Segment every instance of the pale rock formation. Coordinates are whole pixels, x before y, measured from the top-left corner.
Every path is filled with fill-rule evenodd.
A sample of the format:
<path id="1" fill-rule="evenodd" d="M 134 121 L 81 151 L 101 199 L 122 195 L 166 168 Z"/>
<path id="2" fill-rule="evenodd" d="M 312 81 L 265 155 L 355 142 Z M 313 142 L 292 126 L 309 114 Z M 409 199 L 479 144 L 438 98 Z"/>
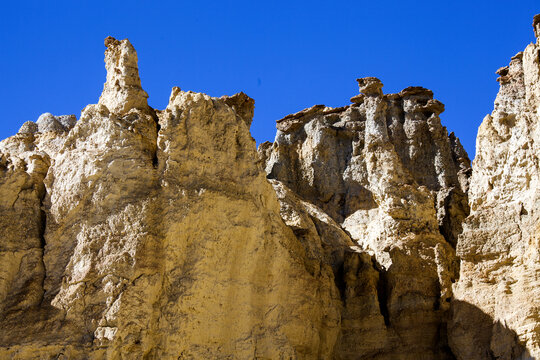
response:
<path id="1" fill-rule="evenodd" d="M 54 131 L 58 132 L 63 131 L 68 131 L 75 126 L 77 120 L 74 115 L 70 115 L 54 116 L 49 113 L 43 113 L 38 119 L 36 123 L 38 132 L 42 132 Z"/>
<path id="2" fill-rule="evenodd" d="M 275 143 L 262 143 L 257 151 L 249 131 L 255 102 L 244 93 L 218 98 L 173 88 L 167 107 L 162 111 L 150 108 L 138 74 L 137 54 L 128 40 L 105 39 L 107 79 L 99 103 L 85 107 L 78 122 L 74 115 L 56 116 L 46 112 L 35 122 L 25 122 L 18 133 L 0 144 L 0 359 L 445 359 L 540 359 L 539 178 L 540 40 L 512 59 L 509 67 L 499 69 L 501 88 L 492 114 L 487 116 L 479 130 L 474 173 L 460 141 L 441 124 L 439 114 L 445 109 L 429 89 L 409 87 L 397 94 L 383 94 L 381 81 L 373 77 L 358 79 L 360 94 L 351 98 L 351 105 L 332 109 L 320 104 L 278 120 Z M 540 32 L 539 15 L 532 22 L 537 36 Z"/>
<path id="3" fill-rule="evenodd" d="M 457 139 L 442 127 L 438 116 L 445 108 L 428 89 L 410 87 L 398 94 L 382 95 L 382 84 L 377 78 L 358 79 L 361 94 L 351 99 L 352 105 L 335 109 L 318 105 L 278 120 L 276 142 L 260 144 L 259 152 L 269 178 L 279 180 L 305 201 L 317 205 L 351 236 L 361 254 L 347 257 L 341 270 L 344 301 L 341 338 L 337 345 L 336 356 L 342 359 L 398 358 L 402 359 L 437 358 L 452 358 L 445 343 L 446 316 L 452 294 L 451 284 L 457 276 L 457 260 L 452 247 L 461 229 L 461 222 L 468 215 L 467 192 L 470 165 L 467 156 Z"/>
<path id="4" fill-rule="evenodd" d="M 18 132 L 20 134 L 30 134 L 50 132 L 66 132 L 72 129 L 75 125 L 77 120 L 75 115 L 67 115 L 55 116 L 49 113 L 44 113 L 38 118 L 37 122 L 28 121 L 24 123 L 21 127 Z"/>
<path id="5" fill-rule="evenodd" d="M 540 39 L 535 42 L 512 58 L 509 66 L 498 70 L 500 87 L 492 114 L 486 116 L 478 131 L 477 150 L 469 193 L 471 214 L 464 223 L 464 230 L 458 241 L 457 252 L 461 260 L 460 281 L 455 284 L 449 340 L 457 359 L 523 359 L 540 358 L 540 198 L 540 166 L 539 162 L 540 146 Z M 533 25 L 536 35 L 540 36 L 540 15 L 535 15 Z"/>
<path id="6" fill-rule="evenodd" d="M 335 234 L 335 240 L 327 246 L 310 224 L 309 241 L 301 242 L 280 218 L 280 204 L 258 161 L 255 144 L 249 132 L 254 102 L 243 93 L 220 99 L 173 88 L 167 109 L 158 112 L 146 106 L 146 96 L 138 83 L 135 52 L 127 40 L 119 41 L 108 38 L 106 55 L 107 79 L 99 104 L 86 106 L 75 126 L 68 131 L 61 119 L 45 113 L 34 126 L 27 124 L 19 134 L 0 143 L 0 179 L 2 233 L 0 247 L 0 358 L 22 359 L 47 358 L 92 359 L 308 359 L 331 358 L 339 334 L 341 302 L 333 271 L 351 243 L 343 231 L 320 211 L 309 209 L 313 222 Z M 308 210 L 299 210 L 307 220 Z"/>
<path id="7" fill-rule="evenodd" d="M 31 121 L 27 121 L 22 125 L 18 132 L 20 134 L 33 134 L 37 132 L 38 132 L 38 126 L 35 122 Z"/>
<path id="8" fill-rule="evenodd" d="M 130 109 L 148 109 L 147 100 L 148 94 L 142 89 L 138 71 L 138 60 L 136 51 L 127 38 L 120 41 L 108 36 L 105 40 L 105 45 L 107 49 L 105 53 L 105 61 L 107 72 L 107 79 L 101 96 L 98 103 L 106 106 L 110 112 L 120 115 L 127 113 Z"/>

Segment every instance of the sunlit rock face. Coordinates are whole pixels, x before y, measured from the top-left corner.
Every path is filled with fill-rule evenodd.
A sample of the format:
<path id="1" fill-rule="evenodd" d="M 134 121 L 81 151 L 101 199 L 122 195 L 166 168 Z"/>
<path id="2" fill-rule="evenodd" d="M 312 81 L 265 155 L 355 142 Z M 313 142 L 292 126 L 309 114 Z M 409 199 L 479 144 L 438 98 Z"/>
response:
<path id="1" fill-rule="evenodd" d="M 106 106 L 110 112 L 120 115 L 123 115 L 133 108 L 144 109 L 148 108 L 147 102 L 148 94 L 142 89 L 138 71 L 137 58 L 137 54 L 134 48 L 127 39 L 120 41 L 108 36 L 105 40 L 105 45 L 107 49 L 105 53 L 105 61 L 107 72 L 107 79 L 101 96 L 98 103 Z"/>
<path id="2" fill-rule="evenodd" d="M 302 243 L 281 218 L 278 197 L 259 165 L 255 143 L 249 132 L 254 102 L 244 94 L 218 98 L 173 88 L 167 109 L 159 111 L 149 108 L 138 77 L 136 52 L 127 40 L 106 39 L 107 82 L 98 104 L 86 106 L 75 125 L 72 118 L 45 114 L 35 123 L 26 123 L 16 135 L 0 143 L 0 214 L 2 231 L 0 247 L 0 358 L 30 358 L 110 359 L 331 358 L 339 332 L 341 302 L 332 266 L 337 267 L 352 244 L 346 234 L 320 212 L 312 216 L 335 237 L 332 249 L 325 249 L 307 210 L 299 208 L 311 230 Z"/>
<path id="3" fill-rule="evenodd" d="M 457 277 L 458 263 L 454 248 L 464 218 L 468 215 L 467 192 L 470 165 L 467 155 L 453 134 L 449 135 L 438 117 L 445 107 L 433 98 L 432 91 L 418 87 L 410 87 L 397 94 L 383 95 L 381 82 L 373 77 L 358 79 L 361 94 L 350 99 L 354 104 L 340 108 L 329 108 L 319 105 L 279 120 L 275 142 L 262 144 L 259 149 L 269 178 L 277 180 L 304 200 L 321 208 L 349 235 L 362 255 L 355 259 L 346 259 L 343 265 L 343 303 L 341 336 L 336 346 L 336 355 L 343 359 L 386 358 L 399 354 L 400 358 L 451 358 L 443 336 L 446 326 L 447 313 L 452 295 L 452 283 Z"/>
<path id="4" fill-rule="evenodd" d="M 498 70 L 500 87 L 495 103 L 493 112 L 485 117 L 478 131 L 476 156 L 470 184 L 469 197 L 471 213 L 464 223 L 464 230 L 458 239 L 457 253 L 461 260 L 460 279 L 454 286 L 455 301 L 452 306 L 452 319 L 450 329 L 450 344 L 458 359 L 519 359 L 540 358 L 540 223 L 539 219 L 540 199 L 540 166 L 539 162 L 540 148 L 540 45 L 538 37 L 536 43 L 528 45 L 525 50 L 512 58 L 510 65 Z M 540 16 L 536 15 L 533 24 L 537 36 L 540 35 Z"/>
<path id="5" fill-rule="evenodd" d="M 382 81 L 373 77 L 358 79 L 360 93 L 341 109 L 317 105 L 277 121 L 276 141 L 258 146 L 249 133 L 255 102 L 244 93 L 218 98 L 173 88 L 165 110 L 151 109 L 139 78 L 136 52 L 128 40 L 105 39 L 107 79 L 99 103 L 85 107 L 80 116 L 46 114 L 23 124 L 18 133 L 0 144 L 0 359 L 457 359 L 528 359 L 540 356 L 539 285 L 538 157 L 540 86 L 539 43 L 514 57 L 509 68 L 499 69 L 501 88 L 493 111 L 480 127 L 474 170 L 457 137 L 442 126 L 439 116 L 445 108 L 428 89 L 412 86 L 396 94 L 384 94 Z M 532 26 L 540 33 L 540 16 Z"/>

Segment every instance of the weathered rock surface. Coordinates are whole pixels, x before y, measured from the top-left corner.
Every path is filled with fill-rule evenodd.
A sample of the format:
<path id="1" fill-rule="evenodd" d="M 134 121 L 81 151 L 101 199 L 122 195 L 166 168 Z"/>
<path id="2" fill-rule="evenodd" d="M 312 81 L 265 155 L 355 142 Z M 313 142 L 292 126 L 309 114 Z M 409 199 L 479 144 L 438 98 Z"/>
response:
<path id="1" fill-rule="evenodd" d="M 540 358 L 540 253 L 539 188 L 540 43 L 532 44 L 514 58 L 509 67 L 499 69 L 501 88 L 492 114 L 487 116 L 479 130 L 474 172 L 459 140 L 442 126 L 439 116 L 445 109 L 429 89 L 409 87 L 397 94 L 384 94 L 382 81 L 373 77 L 358 79 L 360 94 L 351 98 L 351 105 L 333 109 L 320 104 L 278 120 L 276 140 L 256 146 L 249 132 L 255 102 L 244 93 L 218 98 L 173 88 L 166 110 L 151 109 L 139 78 L 136 52 L 128 40 L 105 39 L 107 79 L 98 104 L 88 105 L 79 117 L 44 114 L 35 122 L 25 122 L 17 134 L 0 143 L 0 359 L 519 359 Z M 536 16 L 532 27 L 540 34 L 540 16 Z"/>
<path id="2" fill-rule="evenodd" d="M 498 70 L 500 87 L 493 112 L 485 117 L 478 131 L 477 150 L 469 193 L 471 214 L 464 223 L 464 230 L 458 240 L 457 253 L 461 260 L 460 279 L 454 286 L 455 301 L 452 306 L 452 319 L 450 329 L 450 344 L 458 359 L 519 359 L 540 358 L 540 185 L 540 60 L 540 44 L 537 37 L 537 42 L 512 58 L 509 66 Z M 538 37 L 540 16 L 536 15 L 533 26 Z"/>
<path id="3" fill-rule="evenodd" d="M 335 247 L 325 249 L 312 221 L 309 242 L 302 243 L 281 219 L 279 202 L 258 161 L 255 145 L 249 131 L 254 102 L 243 94 L 219 99 L 174 88 L 167 109 L 158 112 L 148 107 L 137 74 L 136 55 L 129 41 L 108 39 L 106 54 L 107 80 L 99 104 L 86 106 L 74 128 L 68 129 L 61 119 L 45 113 L 35 126 L 27 124 L 19 134 L 0 143 L 2 177 L 0 181 L 2 234 L 0 246 L 0 358 L 208 359 L 227 358 L 249 359 L 330 358 L 339 333 L 341 300 L 333 278 L 333 262 L 326 259 L 326 252 L 334 252 L 337 264 L 350 243 L 341 229 L 336 230 Z M 321 226 L 336 226 L 327 218 L 321 219 Z"/>
<path id="4" fill-rule="evenodd" d="M 461 230 L 461 221 L 469 214 L 466 195 L 470 166 L 467 156 L 457 139 L 442 127 L 438 116 L 444 109 L 429 90 L 416 87 L 407 88 L 398 94 L 382 95 L 382 84 L 377 78 L 358 79 L 361 95 L 352 98 L 353 105 L 335 109 L 318 105 L 280 120 L 275 142 L 262 144 L 259 149 L 269 178 L 279 180 L 300 197 L 322 209 L 351 236 L 361 254 L 346 257 L 342 271 L 344 303 L 341 338 L 337 345 L 336 355 L 342 359 L 383 358 L 393 357 L 407 359 L 452 357 L 440 332 L 445 332 L 447 312 L 452 294 L 451 283 L 457 276 L 457 262 L 453 247 Z"/>
<path id="5" fill-rule="evenodd" d="M 137 53 L 131 44 L 127 39 L 119 41 L 111 37 L 105 38 L 105 45 L 107 49 L 105 53 L 105 60 L 107 72 L 107 79 L 101 96 L 98 103 L 106 106 L 110 112 L 120 115 L 122 115 L 134 108 L 143 110 L 148 108 L 147 100 L 148 95 L 142 88 L 138 72 L 137 57 Z"/>

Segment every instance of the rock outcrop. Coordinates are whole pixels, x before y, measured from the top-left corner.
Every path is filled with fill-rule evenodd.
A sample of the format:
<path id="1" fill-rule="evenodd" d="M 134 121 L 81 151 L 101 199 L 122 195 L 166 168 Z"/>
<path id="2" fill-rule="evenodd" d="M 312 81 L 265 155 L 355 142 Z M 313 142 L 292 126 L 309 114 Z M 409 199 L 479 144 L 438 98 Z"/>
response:
<path id="1" fill-rule="evenodd" d="M 134 48 L 127 39 L 120 41 L 108 36 L 105 40 L 105 45 L 107 49 L 105 53 L 105 61 L 107 72 L 107 79 L 101 96 L 99 100 L 99 104 L 106 106 L 109 111 L 118 115 L 122 115 L 134 108 L 143 110 L 148 108 L 147 100 L 148 94 L 142 89 L 138 71 L 137 58 L 137 54 Z"/>
<path id="2" fill-rule="evenodd" d="M 500 87 L 493 112 L 485 117 L 478 131 L 477 150 L 469 193 L 471 214 L 464 223 L 464 230 L 458 239 L 457 253 L 461 260 L 460 278 L 454 287 L 454 297 L 450 335 L 450 343 L 458 359 L 519 359 L 540 358 L 540 166 L 539 162 L 540 150 L 540 43 L 538 38 L 536 42 L 512 58 L 510 65 L 498 70 Z M 538 37 L 540 16 L 534 18 L 533 26 Z"/>
<path id="3" fill-rule="evenodd" d="M 442 126 L 439 116 L 445 109 L 429 89 L 409 87 L 396 94 L 384 94 L 382 81 L 373 77 L 358 79 L 360 91 L 346 107 L 331 108 L 319 104 L 277 121 L 276 141 L 260 144 L 258 151 L 249 131 L 254 112 L 254 100 L 243 93 L 218 98 L 173 88 L 165 110 L 150 108 L 138 74 L 137 54 L 128 40 L 105 39 L 107 79 L 99 103 L 85 107 L 80 116 L 43 114 L 36 122 L 25 122 L 18 133 L 0 144 L 0 359 L 336 359 L 540 359 L 540 253 L 539 188 L 540 43 L 533 44 L 512 59 L 509 67 L 499 69 L 501 88 L 492 114 L 486 117 L 479 131 L 474 171 L 457 137 Z M 532 23 L 537 36 L 540 32 L 540 16 Z"/>
<path id="4" fill-rule="evenodd" d="M 275 193 L 258 163 L 255 143 L 249 132 L 254 102 L 243 94 L 219 99 L 174 88 L 167 109 L 157 112 L 146 105 L 146 96 L 138 80 L 135 52 L 127 40 L 106 39 L 107 80 L 99 104 L 86 106 L 73 129 L 65 126 L 60 118 L 45 113 L 35 125 L 25 124 L 19 134 L 0 143 L 2 177 L 0 181 L 2 234 L 0 245 L 0 358 L 24 359 L 45 358 L 109 359 L 330 358 L 339 333 L 341 296 L 334 282 L 332 263 L 326 259 L 321 238 L 313 229 L 303 244 L 280 218 L 280 207 Z M 337 233 L 333 250 L 338 258 L 348 249 L 347 236 L 324 216 L 320 224 Z M 305 210 L 306 223 L 315 226 Z"/>
<path id="5" fill-rule="evenodd" d="M 268 177 L 282 183 L 303 199 L 321 208 L 350 235 L 360 254 L 353 258 L 348 257 L 343 265 L 342 274 L 344 303 L 341 337 L 335 353 L 342 359 L 387 358 L 401 354 L 399 358 L 451 358 L 444 336 L 448 308 L 452 293 L 452 283 L 457 277 L 457 260 L 453 247 L 461 230 L 461 223 L 468 214 L 467 191 L 470 166 L 467 155 L 453 134 L 449 136 L 438 116 L 445 108 L 428 89 L 416 87 L 407 88 L 398 94 L 382 95 L 382 84 L 377 78 L 358 79 L 361 94 L 351 99 L 352 105 L 336 109 L 318 105 L 279 120 L 275 143 L 260 144 L 259 152 L 265 164 Z"/>

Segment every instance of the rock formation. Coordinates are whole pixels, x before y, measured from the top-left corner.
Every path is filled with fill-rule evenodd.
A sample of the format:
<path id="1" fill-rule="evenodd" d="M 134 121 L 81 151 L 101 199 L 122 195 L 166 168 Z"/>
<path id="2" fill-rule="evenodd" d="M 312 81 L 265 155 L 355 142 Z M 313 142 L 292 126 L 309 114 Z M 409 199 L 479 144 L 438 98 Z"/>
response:
<path id="1" fill-rule="evenodd" d="M 477 150 L 469 193 L 471 214 L 464 223 L 464 230 L 458 239 L 457 253 L 461 260 L 459 281 L 454 285 L 454 297 L 449 341 L 458 359 L 518 359 L 540 358 L 540 163 L 540 60 L 540 16 L 536 15 L 533 24 L 538 39 L 511 59 L 510 65 L 498 70 L 500 87 L 493 112 L 485 117 L 478 131 Z"/>
<path id="2" fill-rule="evenodd" d="M 174 88 L 167 109 L 157 112 L 146 105 L 146 96 L 139 85 L 135 52 L 129 42 L 107 38 L 106 64 L 109 74 L 99 104 L 86 106 L 75 126 L 47 113 L 36 124 L 26 123 L 18 134 L 0 143 L 2 177 L 0 184 L 2 199 L 0 210 L 3 230 L 0 246 L 0 358 L 138 359 L 287 358 L 330 358 L 339 332 L 340 299 L 330 263 L 324 257 L 321 240 L 315 231 L 304 245 L 281 220 L 279 200 L 258 163 L 255 143 L 248 132 L 254 103 L 243 94 L 219 99 Z M 339 258 L 349 245 L 347 236 L 337 232 L 334 251 Z"/>
<path id="3" fill-rule="evenodd" d="M 0 142 L 0 359 L 34 359 L 522 359 L 540 357 L 539 216 L 539 161 L 540 70 L 538 41 L 512 59 L 510 66 L 499 70 L 501 87 L 493 113 L 487 116 L 479 130 L 474 172 L 460 141 L 442 125 L 439 116 L 445 108 L 428 89 L 412 86 L 396 94 L 383 94 L 381 81 L 373 77 L 358 79 L 360 94 L 351 98 L 351 105 L 333 109 L 320 104 L 278 120 L 275 142 L 256 145 L 249 132 L 255 102 L 244 93 L 218 98 L 173 88 L 166 110 L 151 109 L 139 78 L 136 52 L 128 40 L 105 39 L 107 79 L 98 104 L 86 106 L 79 117 L 44 114 L 35 122 L 25 122 L 17 135 Z M 539 16 L 532 25 L 540 34 Z"/>
<path id="4" fill-rule="evenodd" d="M 344 307 L 340 339 L 335 352 L 341 359 L 386 358 L 402 353 L 401 358 L 451 358 L 444 337 L 447 313 L 452 295 L 452 282 L 457 278 L 457 260 L 453 246 L 461 229 L 460 223 L 469 214 L 466 194 L 470 167 L 467 156 L 457 139 L 442 127 L 438 115 L 445 109 L 426 88 L 410 87 L 397 94 L 382 95 L 382 82 L 375 78 L 358 79 L 361 94 L 351 99 L 352 105 L 334 109 L 319 105 L 279 120 L 275 143 L 262 143 L 259 150 L 265 164 L 268 177 L 281 183 L 302 198 L 322 209 L 350 235 L 361 255 L 346 260 L 341 271 Z"/>

